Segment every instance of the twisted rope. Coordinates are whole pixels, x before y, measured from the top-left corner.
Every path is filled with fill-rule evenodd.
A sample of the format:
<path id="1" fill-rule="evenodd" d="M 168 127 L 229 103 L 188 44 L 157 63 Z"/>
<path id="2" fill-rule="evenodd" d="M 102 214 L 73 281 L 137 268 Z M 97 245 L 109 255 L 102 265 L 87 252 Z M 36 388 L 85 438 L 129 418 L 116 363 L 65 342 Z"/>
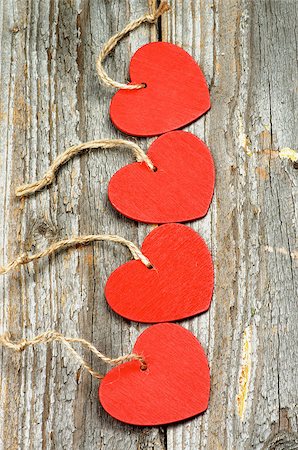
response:
<path id="1" fill-rule="evenodd" d="M 154 24 L 158 19 L 163 14 L 170 9 L 170 7 L 167 2 L 163 0 L 160 4 L 156 11 L 152 13 L 148 13 L 133 21 L 126 25 L 124 29 L 113 36 L 106 42 L 101 51 L 97 59 L 96 63 L 96 67 L 99 79 L 107 85 L 118 89 L 122 89 L 131 90 L 144 88 L 146 84 L 126 84 L 115 81 L 109 77 L 103 67 L 103 62 L 107 56 L 116 46 L 121 39 L 129 33 L 137 28 L 142 24 L 148 22 L 146 23 Z"/>
<path id="2" fill-rule="evenodd" d="M 87 370 L 92 376 L 98 379 L 102 379 L 104 376 L 93 369 L 70 344 L 77 343 L 88 349 L 98 358 L 108 365 L 115 366 L 130 361 L 135 360 L 140 361 L 141 369 L 144 370 L 147 368 L 146 362 L 142 356 L 133 353 L 121 356 L 117 358 L 110 358 L 98 351 L 94 345 L 82 338 L 74 338 L 66 337 L 56 331 L 52 330 L 43 333 L 30 339 L 22 339 L 19 341 L 12 341 L 10 333 L 6 333 L 0 336 L 0 345 L 16 352 L 22 352 L 28 347 L 43 343 L 48 343 L 56 341 L 63 343 L 68 349 L 83 368 Z"/>
<path id="3" fill-rule="evenodd" d="M 59 168 L 75 156 L 86 150 L 102 148 L 107 149 L 117 147 L 127 147 L 131 149 L 135 157 L 138 162 L 145 162 L 150 169 L 151 170 L 156 170 L 152 162 L 145 153 L 136 143 L 121 139 L 100 139 L 72 146 L 66 150 L 56 158 L 43 177 L 35 182 L 19 186 L 16 190 L 16 196 L 19 197 L 29 196 L 35 192 L 41 190 L 46 186 L 50 185 L 54 180 Z"/>
<path id="4" fill-rule="evenodd" d="M 140 260 L 143 264 L 149 268 L 153 267 L 150 262 L 146 256 L 142 254 L 141 250 L 133 243 L 119 236 L 115 235 L 88 235 L 86 236 L 80 236 L 62 240 L 54 243 L 50 246 L 44 250 L 38 253 L 32 255 L 24 254 L 19 256 L 5 266 L 0 267 L 0 275 L 3 275 L 20 266 L 50 255 L 56 252 L 78 245 L 86 245 L 93 242 L 104 241 L 110 241 L 118 243 L 123 245 L 127 247 L 130 251 L 132 255 L 135 260 Z"/>

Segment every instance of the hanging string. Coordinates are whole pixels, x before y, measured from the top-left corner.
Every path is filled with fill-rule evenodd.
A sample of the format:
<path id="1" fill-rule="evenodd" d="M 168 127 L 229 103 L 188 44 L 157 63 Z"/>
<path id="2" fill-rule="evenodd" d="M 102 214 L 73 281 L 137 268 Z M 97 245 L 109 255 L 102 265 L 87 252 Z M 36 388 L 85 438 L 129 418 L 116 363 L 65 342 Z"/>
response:
<path id="1" fill-rule="evenodd" d="M 159 6 L 155 12 L 146 14 L 135 20 L 129 23 L 124 29 L 113 36 L 106 42 L 101 51 L 96 62 L 96 67 L 99 79 L 107 85 L 119 89 L 125 89 L 127 90 L 140 89 L 145 87 L 145 84 L 126 84 L 115 81 L 109 77 L 103 67 L 103 62 L 109 53 L 115 48 L 119 41 L 129 33 L 137 28 L 142 24 L 148 22 L 146 23 L 155 24 L 158 18 L 171 8 L 166 1 L 161 1 Z"/>
<path id="2" fill-rule="evenodd" d="M 0 275 L 3 275 L 18 267 L 40 259 L 41 258 L 49 256 L 54 253 L 77 245 L 86 245 L 93 242 L 104 241 L 109 241 L 118 243 L 123 245 L 127 247 L 130 251 L 132 255 L 135 260 L 140 260 L 147 268 L 152 268 L 152 265 L 146 256 L 142 254 L 139 248 L 133 243 L 119 236 L 115 235 L 89 235 L 85 236 L 80 236 L 62 240 L 54 243 L 50 246 L 44 250 L 38 253 L 32 255 L 24 254 L 20 255 L 7 265 L 0 267 Z"/>
<path id="3" fill-rule="evenodd" d="M 140 366 L 141 370 L 146 370 L 147 366 L 143 357 L 133 353 L 121 356 L 117 358 L 110 358 L 98 351 L 94 345 L 82 338 L 74 338 L 66 337 L 56 331 L 52 330 L 43 333 L 30 339 L 23 339 L 19 341 L 12 341 L 10 333 L 6 333 L 0 336 L 0 345 L 16 352 L 22 352 L 28 347 L 43 343 L 48 343 L 56 341 L 63 343 L 68 349 L 83 368 L 87 370 L 92 376 L 98 379 L 102 379 L 104 376 L 93 369 L 72 346 L 73 343 L 78 343 L 89 350 L 97 357 L 105 363 L 111 366 L 115 366 L 127 362 L 134 360 L 140 361 Z"/>
<path id="4" fill-rule="evenodd" d="M 75 156 L 86 150 L 102 148 L 107 149 L 117 147 L 127 147 L 131 149 L 137 161 L 146 163 L 150 170 L 155 170 L 155 166 L 145 153 L 136 143 L 121 139 L 100 139 L 72 146 L 66 150 L 56 158 L 42 178 L 38 181 L 20 186 L 16 190 L 16 196 L 19 197 L 29 196 L 35 192 L 41 190 L 46 186 L 52 184 L 59 169 L 63 165 Z"/>
<path id="5" fill-rule="evenodd" d="M 52 330 L 43 333 L 30 339 L 23 339 L 19 341 L 13 341 L 9 333 L 0 335 L 0 345 L 17 352 L 22 352 L 28 347 L 43 343 L 48 343 L 56 341 L 61 342 L 65 345 L 79 363 L 84 368 L 93 376 L 98 379 L 102 379 L 104 376 L 92 369 L 92 368 L 70 344 L 77 343 L 88 349 L 96 356 L 107 364 L 113 366 L 129 361 L 136 360 L 140 361 L 140 368 L 144 371 L 147 367 L 144 357 L 132 353 L 114 359 L 108 357 L 100 352 L 89 342 L 81 338 L 74 338 L 66 337 L 56 331 Z M 132 142 L 120 139 L 110 140 L 102 139 L 88 142 L 76 145 L 69 148 L 59 156 L 54 161 L 42 179 L 32 183 L 23 185 L 16 189 L 16 196 L 21 197 L 27 196 L 42 189 L 52 183 L 59 168 L 72 158 L 87 149 L 109 148 L 126 146 L 132 150 L 138 162 L 145 162 L 151 170 L 155 170 L 153 163 L 138 145 Z M 92 242 L 99 241 L 110 241 L 119 243 L 127 246 L 136 260 L 140 260 L 149 268 L 153 267 L 150 262 L 133 243 L 125 239 L 115 235 L 90 235 L 88 236 L 75 237 L 57 242 L 41 252 L 31 255 L 25 254 L 21 255 L 6 266 L 0 268 L 0 274 L 5 274 L 19 266 L 26 264 L 67 248 L 78 245 L 85 245 Z M 97 72 L 100 79 L 107 85 L 120 89 L 126 89 L 131 90 L 144 88 L 145 84 L 125 84 L 112 80 L 107 74 L 103 68 L 102 64 L 106 57 L 115 47 L 122 38 L 130 32 L 137 28 L 142 24 L 147 22 L 152 24 L 156 22 L 160 16 L 170 9 L 169 4 L 165 1 L 161 1 L 160 5 L 154 13 L 145 15 L 128 24 L 122 31 L 111 37 L 101 50 L 96 63 Z"/>
<path id="6" fill-rule="evenodd" d="M 126 146 L 132 150 L 138 162 L 145 162 L 150 169 L 154 171 L 155 167 L 151 160 L 147 156 L 143 150 L 136 144 L 127 140 L 119 139 L 110 140 L 106 139 L 100 139 L 72 146 L 56 158 L 43 177 L 35 182 L 19 186 L 16 190 L 16 196 L 19 197 L 29 196 L 35 192 L 41 190 L 46 186 L 50 185 L 54 181 L 56 174 L 60 167 L 72 158 L 85 150 L 101 148 L 109 148 Z M 103 68 L 102 64 L 104 60 L 122 38 L 130 32 L 137 28 L 143 23 L 155 23 L 161 15 L 170 9 L 168 3 L 163 0 L 160 4 L 156 11 L 151 14 L 146 14 L 128 24 L 123 30 L 110 38 L 101 51 L 96 62 L 96 66 L 99 78 L 106 84 L 117 88 L 128 89 L 139 89 L 144 87 L 144 84 L 127 84 L 119 83 L 113 80 L 108 76 Z"/>

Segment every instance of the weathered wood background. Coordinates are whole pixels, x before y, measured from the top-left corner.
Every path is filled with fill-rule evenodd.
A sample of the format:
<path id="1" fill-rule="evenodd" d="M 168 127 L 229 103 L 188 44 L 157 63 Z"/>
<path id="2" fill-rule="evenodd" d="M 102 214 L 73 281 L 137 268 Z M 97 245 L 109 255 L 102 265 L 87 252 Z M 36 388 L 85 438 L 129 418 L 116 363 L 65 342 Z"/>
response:
<path id="1" fill-rule="evenodd" d="M 212 376 L 212 389 L 209 410 L 201 416 L 178 425 L 160 428 L 137 428 L 119 423 L 108 416 L 99 405 L 97 395 L 98 383 L 79 368 L 64 348 L 55 344 L 28 350 L 21 355 L 1 350 L 0 449 L 191 449 L 297 449 L 298 362 L 297 269 L 298 254 L 295 239 L 297 216 L 295 197 L 297 174 L 290 159 L 280 159 L 278 150 L 284 147 L 297 148 L 297 2 L 293 0 L 171 0 L 172 11 L 156 26 L 144 26 L 122 42 L 106 62 L 107 73 L 119 81 L 126 80 L 130 55 L 143 44 L 159 39 L 182 45 L 201 65 L 211 90 L 212 110 L 188 129 L 199 136 L 209 145 L 214 156 L 217 171 L 216 190 L 211 209 L 205 219 L 189 224 L 202 234 L 212 251 L 215 265 L 216 283 L 212 307 L 208 313 L 182 323 L 199 338 L 208 354 Z M 123 218 L 112 209 L 107 199 L 107 182 L 116 170 L 133 159 L 126 150 L 93 151 L 68 163 L 60 172 L 54 186 L 22 202 L 14 197 L 15 186 L 39 178 L 53 159 L 69 145 L 91 139 L 121 136 L 109 121 L 108 108 L 113 91 L 99 84 L 95 70 L 95 59 L 103 43 L 129 21 L 148 11 L 148 0 L 1 0 L 0 5 L 1 76 L 0 81 L 0 225 L 1 241 L 0 264 L 6 263 L 22 251 L 33 252 L 64 236 L 92 233 L 116 233 L 140 244 L 152 227 Z M 49 328 L 88 339 L 106 354 L 116 356 L 129 352 L 144 326 L 124 320 L 108 309 L 103 292 L 105 281 L 112 270 L 130 258 L 129 251 L 110 242 L 69 251 L 1 277 L 1 331 L 10 330 L 16 338 L 30 337 Z M 107 370 L 86 352 L 84 356 L 99 370 Z M 146 149 L 149 140 L 137 139 Z"/>

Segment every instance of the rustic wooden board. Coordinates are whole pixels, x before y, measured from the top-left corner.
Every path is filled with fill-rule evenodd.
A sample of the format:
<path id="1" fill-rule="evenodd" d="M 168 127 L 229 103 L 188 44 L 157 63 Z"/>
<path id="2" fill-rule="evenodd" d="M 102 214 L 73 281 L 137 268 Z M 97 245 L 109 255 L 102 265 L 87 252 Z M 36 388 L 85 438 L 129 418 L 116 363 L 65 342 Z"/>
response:
<path id="1" fill-rule="evenodd" d="M 126 80 L 129 57 L 140 45 L 158 38 L 181 45 L 200 63 L 211 89 L 212 110 L 188 129 L 206 141 L 214 156 L 217 172 L 216 189 L 211 209 L 204 219 L 191 224 L 206 240 L 213 254 L 215 265 L 215 290 L 211 310 L 199 317 L 181 322 L 198 337 L 209 357 L 211 368 L 211 399 L 208 411 L 196 419 L 165 428 L 137 428 L 121 424 L 108 417 L 97 402 L 97 383 L 79 369 L 66 350 L 57 345 L 27 350 L 21 357 L 1 350 L 0 447 L 4 449 L 168 449 L 271 449 L 297 448 L 298 363 L 297 358 L 298 331 L 297 326 L 297 249 L 296 245 L 297 205 L 295 201 L 297 174 L 291 162 L 278 156 L 277 149 L 284 147 L 297 148 L 296 132 L 297 82 L 295 19 L 297 12 L 296 0 L 230 0 L 224 1 L 172 0 L 172 12 L 162 19 L 162 27 L 143 27 L 120 45 L 106 63 L 108 73 L 120 81 Z M 0 2 L 0 35 L 1 53 L 0 86 L 0 201 L 1 265 L 23 250 L 32 251 L 44 247 L 57 238 L 84 233 L 117 233 L 140 244 L 151 227 L 121 217 L 111 207 L 106 196 L 108 180 L 116 170 L 133 159 L 126 151 L 94 151 L 65 165 L 51 188 L 21 203 L 13 197 L 15 186 L 41 175 L 58 153 L 71 144 L 96 138 L 121 136 L 110 123 L 107 111 L 113 91 L 99 84 L 94 69 L 97 52 L 110 35 L 147 10 L 146 0 L 81 1 L 9 0 Z M 108 308 L 103 295 L 104 284 L 110 272 L 130 258 L 129 251 L 109 243 L 64 253 L 1 278 L 1 331 L 9 329 L 16 336 L 32 336 L 41 331 L 53 328 L 73 336 L 82 336 L 95 343 L 100 350 L 114 356 L 130 351 L 143 326 L 121 319 Z M 101 371 L 106 367 L 90 360 Z M 149 141 L 140 138 L 140 143 L 146 146 Z"/>

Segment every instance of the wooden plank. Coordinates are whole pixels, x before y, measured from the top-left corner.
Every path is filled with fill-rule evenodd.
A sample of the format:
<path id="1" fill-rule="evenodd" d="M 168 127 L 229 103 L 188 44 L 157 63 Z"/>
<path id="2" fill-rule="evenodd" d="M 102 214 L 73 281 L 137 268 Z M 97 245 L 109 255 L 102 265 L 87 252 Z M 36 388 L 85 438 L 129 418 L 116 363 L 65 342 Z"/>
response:
<path id="1" fill-rule="evenodd" d="M 287 448 L 297 440 L 297 408 L 298 393 L 297 388 L 297 310 L 294 299 L 297 294 L 297 280 L 294 276 L 294 269 L 297 264 L 297 250 L 295 241 L 297 221 L 297 204 L 294 199 L 297 173 L 290 161 L 280 159 L 275 151 L 283 147 L 297 148 L 297 119 L 294 112 L 297 107 L 297 97 L 293 83 L 297 76 L 294 18 L 297 14 L 297 3 L 293 1 L 197 1 L 183 2 L 172 0 L 173 13 L 164 19 L 163 38 L 182 46 L 199 61 L 211 87 L 211 110 L 204 119 L 195 123 L 190 129 L 206 141 L 214 155 L 217 170 L 216 193 L 211 211 L 203 221 L 193 224 L 211 245 L 216 267 L 214 297 L 210 313 L 186 323 L 207 348 L 212 373 L 210 406 L 207 413 L 188 424 L 168 427 L 167 436 L 167 449 L 236 449 Z M 272 444 L 280 432 L 279 448 Z"/>
<path id="2" fill-rule="evenodd" d="M 108 417 L 99 406 L 97 398 L 98 383 L 81 371 L 66 351 L 57 345 L 28 350 L 21 356 L 1 351 L 0 447 L 5 449 L 96 448 L 205 449 L 286 448 L 297 441 L 297 318 L 294 298 L 297 292 L 295 232 L 297 222 L 296 175 L 291 162 L 278 156 L 277 150 L 283 147 L 298 148 L 295 140 L 297 99 L 294 82 L 297 78 L 295 36 L 296 1 L 288 0 L 172 1 L 172 12 L 162 19 L 162 38 L 184 47 L 201 65 L 211 89 L 212 109 L 206 116 L 187 128 L 205 141 L 214 155 L 217 172 L 216 191 L 211 210 L 204 219 L 191 224 L 205 239 L 212 251 L 215 262 L 215 294 L 210 312 L 182 323 L 199 338 L 209 357 L 211 368 L 211 401 L 207 413 L 191 421 L 161 429 L 124 426 Z M 138 0 L 104 2 L 88 1 L 34 1 L 27 5 L 20 0 L 0 3 L 0 39 L 1 49 L 0 82 L 0 201 L 1 265 L 21 251 L 34 251 L 63 236 L 91 233 L 117 233 L 139 244 L 152 227 L 125 219 L 111 208 L 106 196 L 108 180 L 116 170 L 132 159 L 126 151 L 94 151 L 67 164 L 51 188 L 21 203 L 14 198 L 15 186 L 41 175 L 58 153 L 71 144 L 95 138 L 120 136 L 108 119 L 108 107 L 113 91 L 99 84 L 93 65 L 99 48 L 115 32 L 148 9 L 146 2 Z M 111 271 L 130 258 L 129 251 L 109 243 L 64 253 L 1 278 L 1 331 L 9 329 L 16 336 L 32 336 L 46 329 L 54 328 L 70 335 L 85 337 L 106 353 L 114 356 L 129 352 L 143 326 L 120 318 L 107 307 L 103 293 L 104 284 Z M 144 26 L 121 44 L 106 62 L 108 73 L 119 81 L 126 80 L 129 57 L 140 45 L 158 37 L 155 27 Z M 86 352 L 85 356 L 99 370 L 107 370 Z M 147 139 L 137 139 L 146 147 Z"/>
<path id="3" fill-rule="evenodd" d="M 58 153 L 71 144 L 95 138 L 120 136 L 111 124 L 108 115 L 108 107 L 113 91 L 99 84 L 95 70 L 95 59 L 102 44 L 129 21 L 147 11 L 149 5 L 142 1 L 84 2 L 34 1 L 27 5 L 21 1 L 2 2 L 1 7 L 1 128 L 1 201 L 2 212 L 0 222 L 2 245 L 1 264 L 22 250 L 32 251 L 46 246 L 58 238 L 85 233 L 116 233 L 136 242 L 147 234 L 147 226 L 140 226 L 119 216 L 107 202 L 107 182 L 116 169 L 133 160 L 129 152 L 115 150 L 110 152 L 96 151 L 70 162 L 60 173 L 53 187 L 20 204 L 13 196 L 16 185 L 41 175 Z M 163 448 L 163 432 L 154 429 L 144 430 L 125 426 L 107 416 L 99 406 L 97 392 L 99 384 L 86 373 L 81 373 L 67 352 L 58 345 L 28 350 L 21 356 L 3 352 L 1 370 L 1 415 L 0 436 L 2 448 L 138 448 Z M 116 356 L 130 351 L 142 327 L 123 320 L 108 308 L 104 299 L 103 290 L 108 274 L 120 264 L 131 257 L 126 249 L 109 244 L 70 251 L 1 279 L 1 325 L 3 330 L 9 329 L 17 336 L 31 336 L 45 329 L 55 329 L 73 336 L 83 336 L 107 354 Z M 150 28 L 145 26 L 124 42 L 106 62 L 108 73 L 120 81 L 127 79 L 127 68 L 131 53 L 150 39 Z M 86 352 L 85 357 L 100 370 L 106 370 Z"/>

